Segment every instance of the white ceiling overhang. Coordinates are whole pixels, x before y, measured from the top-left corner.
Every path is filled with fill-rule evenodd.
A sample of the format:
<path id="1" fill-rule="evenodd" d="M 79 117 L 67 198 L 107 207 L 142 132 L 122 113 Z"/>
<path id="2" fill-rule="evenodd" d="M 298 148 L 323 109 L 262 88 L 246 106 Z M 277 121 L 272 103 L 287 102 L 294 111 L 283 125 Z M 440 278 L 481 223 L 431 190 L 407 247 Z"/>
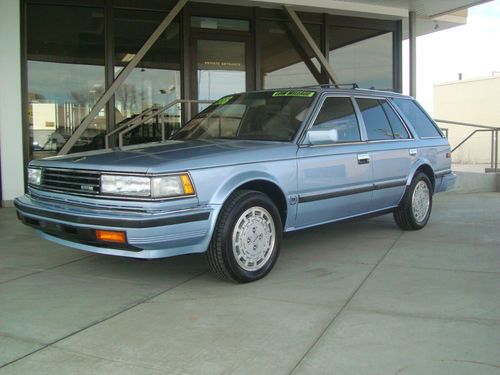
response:
<path id="1" fill-rule="evenodd" d="M 274 8 L 286 5 L 292 5 L 297 11 L 320 12 L 342 15 L 386 19 L 398 19 L 403 21 L 404 38 L 406 35 L 408 15 L 409 11 L 415 11 L 417 15 L 417 35 L 422 35 L 460 25 L 465 24 L 467 19 L 467 8 L 492 0 L 310 0 L 306 1 L 300 0 L 215 0 L 218 2 L 235 5 L 249 5 Z"/>

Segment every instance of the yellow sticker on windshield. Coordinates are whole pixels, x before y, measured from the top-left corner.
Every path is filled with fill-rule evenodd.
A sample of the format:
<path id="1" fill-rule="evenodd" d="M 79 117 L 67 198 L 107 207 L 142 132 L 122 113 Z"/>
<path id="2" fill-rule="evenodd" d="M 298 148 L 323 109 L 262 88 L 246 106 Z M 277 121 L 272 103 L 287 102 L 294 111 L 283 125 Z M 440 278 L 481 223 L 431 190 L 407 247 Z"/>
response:
<path id="1" fill-rule="evenodd" d="M 219 100 L 214 103 L 216 105 L 223 105 L 230 101 L 233 97 L 234 96 L 225 96 L 227 97 L 223 97 L 219 99 Z"/>
<path id="2" fill-rule="evenodd" d="M 274 97 L 313 97 L 316 93 L 313 91 L 290 90 L 285 90 L 287 91 L 276 91 L 271 95 Z"/>

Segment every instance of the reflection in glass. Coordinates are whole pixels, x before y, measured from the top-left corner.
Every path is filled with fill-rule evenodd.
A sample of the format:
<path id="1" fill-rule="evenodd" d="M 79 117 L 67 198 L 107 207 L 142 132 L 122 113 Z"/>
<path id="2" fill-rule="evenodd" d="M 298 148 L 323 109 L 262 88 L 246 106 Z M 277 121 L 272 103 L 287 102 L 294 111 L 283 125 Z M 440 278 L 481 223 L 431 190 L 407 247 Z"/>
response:
<path id="1" fill-rule="evenodd" d="M 314 54 L 298 42 L 292 34 L 289 23 L 276 21 L 261 21 L 259 24 L 261 35 L 261 72 L 262 70 L 261 83 L 263 88 L 295 87 L 319 84 L 304 61 L 314 65 L 319 71 L 320 65 L 315 58 L 311 58 Z M 317 44 L 321 45 L 321 26 L 306 24 L 307 29 Z"/>
<path id="2" fill-rule="evenodd" d="M 245 42 L 240 42 L 209 40 L 197 40 L 197 66 L 198 100 L 215 100 L 225 95 L 245 91 L 246 85 Z M 201 110 L 209 106 L 206 104 L 201 104 L 197 107 Z"/>
<path id="3" fill-rule="evenodd" d="M 392 89 L 394 85 L 393 80 L 393 33 L 385 31 L 355 28 L 332 26 L 330 29 L 330 47 L 329 60 L 340 83 L 357 83 L 359 87 L 365 88 L 388 89 Z"/>
<path id="4" fill-rule="evenodd" d="M 338 142 L 355 142 L 360 141 L 361 137 L 360 136 L 359 126 L 352 103 L 350 98 L 334 97 L 326 98 L 316 119 L 313 126 L 316 128 L 327 130 L 336 129 L 338 137 Z"/>
<path id="5" fill-rule="evenodd" d="M 31 157 L 35 159 L 55 155 L 71 135 L 104 91 L 104 13 L 101 8 L 33 5 L 29 4 L 27 10 L 28 121 L 30 132 Z M 101 147 L 96 140 L 96 136 L 106 131 L 106 120 L 104 111 L 102 111 L 81 138 L 72 151 L 80 151 L 94 149 Z"/>
<path id="6" fill-rule="evenodd" d="M 169 26 L 139 63 L 115 94 L 115 122 L 117 126 L 134 116 L 151 114 L 153 110 L 161 108 L 175 100 L 180 98 L 180 51 L 179 24 L 176 19 Z M 114 13 L 115 53 L 115 77 L 135 55 L 166 15 L 156 12 L 121 10 L 116 9 Z M 165 126 L 166 137 L 175 129 L 181 127 L 180 106 L 175 106 L 155 117 L 146 124 L 139 127 L 128 133 L 124 139 L 124 144 L 137 144 L 161 139 L 162 127 Z"/>
<path id="7" fill-rule="evenodd" d="M 184 140 L 191 139 L 230 139 L 276 141 L 291 141 L 299 129 L 315 95 L 314 91 L 279 92 L 267 91 L 265 92 L 254 92 L 232 95 L 214 103 L 204 111 L 199 114 L 174 135 L 174 139 Z"/>

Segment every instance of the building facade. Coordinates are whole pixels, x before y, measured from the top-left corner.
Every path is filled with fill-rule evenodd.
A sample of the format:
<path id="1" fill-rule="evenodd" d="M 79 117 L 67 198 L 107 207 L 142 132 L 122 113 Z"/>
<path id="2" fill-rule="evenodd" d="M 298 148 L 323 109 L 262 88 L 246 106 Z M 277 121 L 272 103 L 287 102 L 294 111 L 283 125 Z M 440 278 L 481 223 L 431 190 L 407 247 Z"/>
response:
<path id="1" fill-rule="evenodd" d="M 434 115 L 436 119 L 500 128 L 500 107 L 497 102 L 500 95 L 500 74 L 495 74 L 491 76 L 453 81 L 434 85 Z M 492 157 L 492 134 L 484 128 L 480 128 L 442 123 L 442 127 L 447 128 L 450 145 L 454 148 L 474 131 L 480 129 L 475 135 L 453 153 L 453 162 L 464 164 L 481 164 L 488 168 Z"/>
<path id="2" fill-rule="evenodd" d="M 151 108 L 161 108 L 178 99 L 213 100 L 232 92 L 281 87 L 295 87 L 330 83 L 334 73 L 335 83 L 350 84 L 355 83 L 360 87 L 402 91 L 402 40 L 408 36 L 408 21 L 413 13 L 413 29 L 418 35 L 464 23 L 466 18 L 463 8 L 472 5 L 474 1 L 420 1 L 422 7 L 411 9 L 406 1 L 380 1 L 375 5 L 368 1 L 333 1 L 317 0 L 305 5 L 297 1 L 242 1 L 187 2 L 175 16 L 82 133 L 71 144 L 69 152 L 89 151 L 117 145 L 118 138 L 104 136 L 125 122 L 151 112 Z M 157 28 L 178 5 L 176 0 L 3 0 L 0 6 L 0 146 L 1 200 L 5 205 L 25 190 L 24 169 L 29 160 L 57 155 L 102 96 L 112 85 Z M 152 141 L 172 131 L 206 104 L 193 103 L 186 106 L 174 105 L 146 126 L 138 127 L 122 144 Z M 298 25 L 285 9 L 286 5 L 294 7 L 300 20 Z"/>

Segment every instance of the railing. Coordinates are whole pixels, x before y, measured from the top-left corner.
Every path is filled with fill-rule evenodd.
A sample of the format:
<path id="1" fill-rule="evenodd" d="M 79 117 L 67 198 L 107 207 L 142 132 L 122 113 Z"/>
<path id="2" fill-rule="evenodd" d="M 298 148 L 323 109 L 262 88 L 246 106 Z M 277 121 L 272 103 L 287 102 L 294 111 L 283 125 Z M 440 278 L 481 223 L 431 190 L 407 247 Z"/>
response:
<path id="1" fill-rule="evenodd" d="M 491 133 L 491 140 L 490 165 L 490 169 L 486 168 L 486 172 L 499 172 L 498 165 L 499 136 L 500 127 L 495 127 L 483 125 L 452 121 L 446 120 L 435 119 L 435 122 L 440 123 L 455 125 L 467 127 L 477 128 L 468 135 L 454 147 L 451 151 L 452 154 L 454 152 L 470 140 L 475 134 L 487 132 Z M 444 128 L 442 129 L 448 139 L 449 136 L 449 128 Z"/>
<path id="2" fill-rule="evenodd" d="M 162 117 L 161 132 L 161 140 L 165 142 L 166 136 L 165 127 L 165 123 L 163 120 L 163 113 L 169 109 L 179 104 L 209 104 L 214 102 L 211 100 L 201 100 L 177 99 L 162 107 L 151 107 L 135 117 L 125 122 L 105 136 L 105 147 L 109 149 L 110 137 L 118 133 L 118 146 L 123 148 L 123 143 L 124 135 L 128 133 L 152 119 Z M 186 106 L 186 116 L 187 120 L 191 120 L 191 105 Z"/>

